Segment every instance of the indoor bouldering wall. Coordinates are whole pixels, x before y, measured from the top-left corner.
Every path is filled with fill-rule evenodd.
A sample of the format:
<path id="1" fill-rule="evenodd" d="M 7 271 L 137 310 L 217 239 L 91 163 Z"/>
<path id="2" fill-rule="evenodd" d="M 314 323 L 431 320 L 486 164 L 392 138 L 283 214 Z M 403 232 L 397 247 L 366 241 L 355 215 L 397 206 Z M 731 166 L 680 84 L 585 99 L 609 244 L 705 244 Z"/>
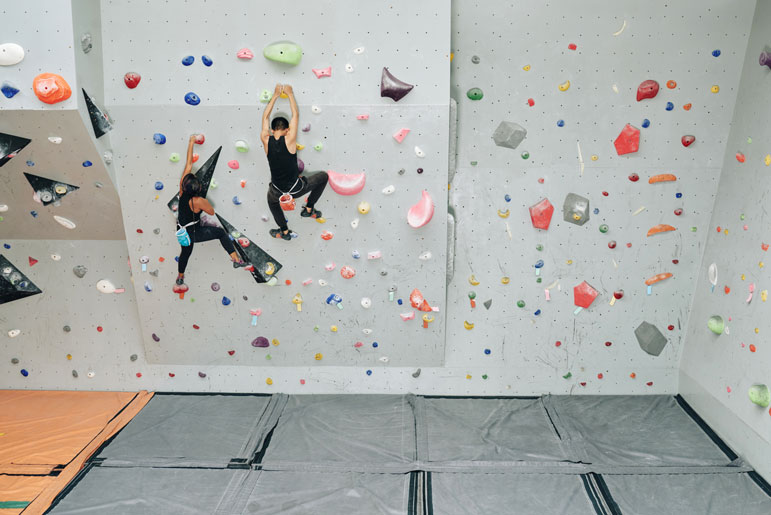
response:
<path id="1" fill-rule="evenodd" d="M 727 443 L 743 454 L 753 456 L 753 465 L 767 477 L 771 474 L 771 419 L 767 398 L 755 405 L 749 395 L 752 388 L 771 385 L 771 351 L 768 341 L 771 324 L 768 315 L 768 253 L 769 243 L 767 212 L 768 174 L 771 169 L 771 130 L 768 124 L 768 102 L 771 83 L 771 68 L 758 62 L 771 52 L 771 41 L 767 28 L 771 22 L 771 5 L 767 2 L 758 2 L 743 64 L 743 68 L 716 200 L 711 217 L 703 259 L 695 277 L 696 287 L 680 371 L 680 391 Z"/>

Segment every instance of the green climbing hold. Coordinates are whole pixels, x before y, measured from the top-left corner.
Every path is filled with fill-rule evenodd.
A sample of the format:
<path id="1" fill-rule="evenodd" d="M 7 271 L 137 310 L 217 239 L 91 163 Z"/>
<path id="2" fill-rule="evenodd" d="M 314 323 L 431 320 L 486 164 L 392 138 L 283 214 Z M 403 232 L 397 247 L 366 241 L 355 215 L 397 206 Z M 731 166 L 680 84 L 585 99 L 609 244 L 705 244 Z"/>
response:
<path id="1" fill-rule="evenodd" d="M 537 283 L 542 283 L 542 278 L 540 277 L 539 276 L 536 280 Z"/>
<path id="2" fill-rule="evenodd" d="M 525 160 L 529 159 L 530 157 L 530 155 L 528 151 L 523 151 L 521 155 L 522 159 Z"/>
<path id="3" fill-rule="evenodd" d="M 479 88 L 472 88 L 467 91 L 467 97 L 471 100 L 481 100 L 483 97 L 483 93 L 481 89 Z"/>
<path id="4" fill-rule="evenodd" d="M 536 246 L 536 250 L 538 251 L 542 251 L 544 247 L 543 246 L 542 244 L 537 244 Z"/>
<path id="5" fill-rule="evenodd" d="M 517 306 L 520 308 L 524 308 L 525 306 L 525 302 L 523 300 L 519 300 L 518 302 L 517 300 Z"/>
<path id="6" fill-rule="evenodd" d="M 751 401 L 755 404 L 762 407 L 768 407 L 771 403 L 771 393 L 767 385 L 760 384 L 751 386 L 748 393 Z"/>
<path id="7" fill-rule="evenodd" d="M 562 376 L 565 379 L 570 379 L 572 377 L 572 373 L 570 372 L 568 372 L 568 373 Z"/>
<path id="8" fill-rule="evenodd" d="M 180 155 L 177 153 L 175 152 L 171 154 L 169 158 L 170 161 L 175 163 L 180 161 Z"/>
<path id="9" fill-rule="evenodd" d="M 291 65 L 298 65 L 302 57 L 302 50 L 300 46 L 290 41 L 278 41 L 266 46 L 263 51 L 264 57 L 273 61 Z"/>
<path id="10" fill-rule="evenodd" d="M 317 151 L 318 151 L 322 150 L 323 146 L 321 143 L 317 143 L 313 148 Z"/>
<path id="11" fill-rule="evenodd" d="M 265 103 L 269 102 L 270 101 L 272 97 L 272 93 L 268 90 L 267 89 L 263 89 L 260 95 L 260 102 Z"/>
<path id="12" fill-rule="evenodd" d="M 475 166 L 479 163 L 476 161 L 472 161 L 469 163 L 473 166 Z"/>
<path id="13" fill-rule="evenodd" d="M 483 374 L 485 375 L 482 375 L 482 379 L 484 380 L 488 379 L 488 375 L 487 374 Z"/>
<path id="14" fill-rule="evenodd" d="M 721 316 L 717 315 L 714 315 L 709 318 L 708 323 L 708 328 L 714 333 L 719 335 L 723 333 L 725 325 L 723 320 Z"/>
<path id="15" fill-rule="evenodd" d="M 272 358 L 270 354 L 267 354 L 265 357 L 266 360 L 271 360 Z"/>
<path id="16" fill-rule="evenodd" d="M 609 229 L 608 225 L 604 224 L 602 224 L 601 226 L 600 224 L 599 231 L 602 233 L 607 233 Z"/>
<path id="17" fill-rule="evenodd" d="M 249 147 L 247 143 L 246 142 L 242 140 L 238 140 L 235 144 L 237 152 L 245 153 L 249 151 Z"/>
<path id="18" fill-rule="evenodd" d="M 742 214 L 741 213 L 740 218 L 742 221 L 745 220 L 745 216 L 746 215 Z"/>
<path id="19" fill-rule="evenodd" d="M 695 227 L 691 227 L 691 232 L 697 232 L 697 227 L 693 226 Z"/>

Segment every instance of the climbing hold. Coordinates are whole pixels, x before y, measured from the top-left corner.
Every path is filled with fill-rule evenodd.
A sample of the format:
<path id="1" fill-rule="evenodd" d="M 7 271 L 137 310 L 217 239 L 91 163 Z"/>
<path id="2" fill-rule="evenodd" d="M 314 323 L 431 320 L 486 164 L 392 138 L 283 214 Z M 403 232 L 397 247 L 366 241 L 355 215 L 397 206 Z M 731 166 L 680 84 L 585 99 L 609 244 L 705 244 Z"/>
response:
<path id="1" fill-rule="evenodd" d="M 570 82 L 571 81 L 567 80 L 563 83 L 558 85 L 558 89 L 563 92 L 568 90 L 570 86 Z"/>
<path id="2" fill-rule="evenodd" d="M 420 147 L 416 146 L 414 148 L 415 153 L 417 157 L 421 158 L 425 157 L 425 153 Z"/>
<path id="3" fill-rule="evenodd" d="M 56 74 L 44 73 L 36 76 L 33 80 L 33 89 L 38 99 L 47 104 L 54 104 L 68 99 L 71 95 L 71 88 L 64 78 Z"/>
<path id="4" fill-rule="evenodd" d="M 327 241 L 332 239 L 334 235 L 331 232 L 327 231 L 322 231 L 321 235 L 320 236 L 323 240 Z"/>
<path id="5" fill-rule="evenodd" d="M 353 268 L 346 265 L 346 266 L 341 267 L 340 271 L 340 275 L 345 279 L 349 279 L 354 277 L 356 273 L 354 269 Z"/>
<path id="6" fill-rule="evenodd" d="M 239 169 L 240 167 L 240 165 L 238 161 L 236 160 L 231 160 L 227 163 L 228 165 L 228 167 L 234 170 Z"/>
<path id="7" fill-rule="evenodd" d="M 648 183 L 652 184 L 660 182 L 671 182 L 677 180 L 676 176 L 672 174 L 660 174 L 650 177 Z"/>
<path id="8" fill-rule="evenodd" d="M 242 203 L 238 197 L 239 196 L 234 196 L 232 199 L 233 204 L 236 205 L 241 205 L 241 203 Z"/>
<path id="9" fill-rule="evenodd" d="M 524 67 L 523 65 L 523 70 L 526 71 L 530 71 L 531 67 L 531 65 L 525 65 Z"/>
<path id="10" fill-rule="evenodd" d="M 718 49 L 712 51 L 712 56 L 715 57 L 719 57 L 721 55 L 721 51 Z"/>
<path id="11" fill-rule="evenodd" d="M 637 92 L 637 98 L 636 96 L 638 102 L 644 99 L 653 98 L 658 94 L 659 90 L 659 85 L 657 81 L 653 80 L 646 80 L 641 83 L 638 87 Z"/>
<path id="12" fill-rule="evenodd" d="M 573 288 L 574 297 L 574 304 L 582 308 L 588 308 L 600 293 L 585 281 L 581 283 Z"/>
<path id="13" fill-rule="evenodd" d="M 366 173 L 354 174 L 343 174 L 328 170 L 327 173 L 330 187 L 337 193 L 341 195 L 353 195 L 358 193 L 364 188 L 366 181 Z"/>
<path id="14" fill-rule="evenodd" d="M 483 98 L 483 93 L 481 89 L 476 87 L 472 88 L 467 91 L 467 97 L 471 100 L 475 101 L 480 100 Z"/>
<path id="15" fill-rule="evenodd" d="M 235 147 L 237 151 L 241 153 L 245 153 L 249 151 L 249 147 L 247 143 L 243 140 L 239 140 L 235 142 Z"/>
<path id="16" fill-rule="evenodd" d="M 640 348 L 647 353 L 653 356 L 659 356 L 663 350 L 667 343 L 667 339 L 656 326 L 645 321 L 643 321 L 635 330 L 635 335 L 638 341 Z"/>
<path id="17" fill-rule="evenodd" d="M 279 41 L 267 45 L 263 50 L 263 55 L 266 59 L 285 64 L 294 65 L 298 65 L 302 57 L 302 50 L 300 46 L 290 41 Z"/>
<path id="18" fill-rule="evenodd" d="M 563 217 L 564 221 L 581 226 L 585 224 L 589 219 L 589 201 L 588 199 L 573 193 L 569 193 L 566 197 L 563 206 Z"/>
<path id="19" fill-rule="evenodd" d="M 200 99 L 196 94 L 192 92 L 188 92 L 185 96 L 184 99 L 187 104 L 195 106 L 199 104 L 201 100 Z"/>
<path id="20" fill-rule="evenodd" d="M 524 308 L 526 304 L 524 300 L 518 300 L 516 304 L 518 308 Z"/>
<path id="21" fill-rule="evenodd" d="M 647 118 L 643 120 L 642 124 L 641 124 L 643 128 L 648 128 L 650 125 L 650 120 L 648 120 Z"/>
<path id="22" fill-rule="evenodd" d="M 614 142 L 614 145 L 619 156 L 625 154 L 637 152 L 639 148 L 640 136 L 640 130 L 630 124 L 626 124 L 617 138 Z"/>
<path id="23" fill-rule="evenodd" d="M 423 189 L 420 201 L 408 209 L 407 220 L 409 225 L 414 228 L 418 228 L 427 224 L 432 218 L 434 211 L 434 206 L 432 198 L 426 190 Z"/>
<path id="24" fill-rule="evenodd" d="M 5 80 L 0 87 L 0 90 L 6 98 L 12 98 L 21 91 L 12 83 Z"/>
<path id="25" fill-rule="evenodd" d="M 668 80 L 666 84 L 667 88 L 672 89 L 676 88 L 677 86 L 677 85 L 676 81 L 672 80 Z"/>
<path id="26" fill-rule="evenodd" d="M 332 72 L 332 68 L 330 65 L 329 67 L 322 69 L 312 69 L 312 71 L 316 76 L 317 78 L 330 77 L 331 77 Z"/>
<path id="27" fill-rule="evenodd" d="M 392 185 L 390 185 L 382 189 L 381 192 L 385 195 L 390 195 L 394 193 L 395 191 L 395 187 Z"/>
<path id="28" fill-rule="evenodd" d="M 221 301 L 224 306 L 226 306 L 230 305 L 232 301 L 228 297 L 224 296 L 223 296 Z"/>
<path id="29" fill-rule="evenodd" d="M 83 265 L 76 265 L 73 269 L 73 273 L 79 278 L 83 278 L 86 274 L 87 272 L 87 268 Z"/>
<path id="30" fill-rule="evenodd" d="M 267 338 L 263 336 L 258 336 L 258 337 L 254 339 L 251 343 L 252 346 L 258 348 L 268 348 L 270 344 L 268 338 Z"/>
<path id="31" fill-rule="evenodd" d="M 602 233 L 607 233 L 609 229 L 608 225 L 607 224 L 603 224 L 599 226 L 599 231 Z"/>
<path id="32" fill-rule="evenodd" d="M 381 97 L 389 97 L 395 101 L 399 101 L 411 91 L 414 87 L 414 85 L 404 82 L 396 78 L 388 69 L 384 67 L 381 76 Z"/>
<path id="33" fill-rule="evenodd" d="M 745 158 L 746 159 L 744 154 L 740 152 L 737 152 L 735 156 L 738 162 L 743 163 L 745 162 Z"/>
<path id="34" fill-rule="evenodd" d="M 677 229 L 671 225 L 663 224 L 658 224 L 648 230 L 647 235 L 649 237 L 656 234 L 664 232 L 674 231 Z"/>
<path id="35" fill-rule="evenodd" d="M 683 105 L 683 109 L 687 111 L 691 111 L 689 110 L 692 108 L 692 104 L 690 103 L 688 103 Z"/>
<path id="36" fill-rule="evenodd" d="M 499 217 L 504 218 L 504 219 L 509 217 L 510 213 L 510 211 L 511 210 L 507 209 L 504 211 L 503 212 L 500 208 L 497 213 Z"/>
<path id="37" fill-rule="evenodd" d="M 179 153 L 173 152 L 175 153 L 170 154 L 169 159 L 171 162 L 175 162 L 175 163 L 180 161 L 180 157 Z"/>
<path id="38" fill-rule="evenodd" d="M 748 393 L 750 400 L 755 404 L 762 407 L 768 407 L 771 402 L 771 392 L 766 384 L 760 384 L 751 386 Z"/>
<path id="39" fill-rule="evenodd" d="M 0 45 L 0 66 L 12 66 L 22 61 L 25 56 L 25 52 L 22 46 L 14 43 L 6 43 Z"/>
<path id="40" fill-rule="evenodd" d="M 464 321 L 463 325 L 466 330 L 470 330 L 474 328 L 474 324 L 467 321 Z"/>
<path id="41" fill-rule="evenodd" d="M 129 89 L 133 89 L 137 87 L 141 80 L 141 75 L 137 73 L 133 72 L 129 72 L 124 75 L 124 83 Z"/>
<path id="42" fill-rule="evenodd" d="M 685 135 L 681 137 L 681 142 L 684 147 L 689 147 L 695 140 L 695 136 L 691 135 Z"/>
<path id="43" fill-rule="evenodd" d="M 189 66 L 193 64 L 195 60 L 194 56 L 190 55 L 189 55 L 185 57 L 181 61 L 184 66 Z"/>
<path id="44" fill-rule="evenodd" d="M 572 43 L 571 42 L 568 46 L 568 49 L 571 50 L 575 51 L 577 48 L 576 44 Z"/>
<path id="45" fill-rule="evenodd" d="M 530 207 L 529 210 L 532 224 L 534 228 L 546 230 L 549 228 L 552 216 L 554 211 L 554 207 L 547 198 L 544 199 Z"/>
<path id="46" fill-rule="evenodd" d="M 203 64 L 208 67 L 212 66 L 213 62 L 213 61 L 210 57 L 206 55 L 202 55 L 201 58 Z"/>
<path id="47" fill-rule="evenodd" d="M 677 216 L 679 216 L 683 214 L 683 210 L 682 208 L 678 208 L 674 210 L 674 214 Z"/>
<path id="48" fill-rule="evenodd" d="M 21 332 L 19 329 L 15 329 L 8 331 L 8 333 L 7 333 L 10 338 L 14 338 L 18 336 Z"/>
<path id="49" fill-rule="evenodd" d="M 82 163 L 82 166 L 87 168 L 88 167 L 92 166 L 94 164 L 91 161 L 87 160 Z"/>
<path id="50" fill-rule="evenodd" d="M 68 229 L 75 229 L 76 225 L 75 222 L 72 221 L 66 218 L 56 215 L 53 216 L 53 217 L 55 221 L 64 227 Z"/>
<path id="51" fill-rule="evenodd" d="M 764 164 L 767 166 L 771 165 L 771 154 L 767 154 L 764 159 Z"/>
<path id="52" fill-rule="evenodd" d="M 527 102 L 530 107 L 533 107 L 535 103 L 534 99 L 532 98 L 528 98 Z"/>
<path id="53" fill-rule="evenodd" d="M 346 72 L 350 73 L 354 71 L 354 70 L 353 66 L 349 63 L 346 63 L 344 68 Z"/>
<path id="54" fill-rule="evenodd" d="M 712 315 L 708 320 L 708 328 L 714 333 L 718 335 L 722 334 L 724 332 L 725 326 L 724 322 L 722 317 L 718 315 Z"/>
<path id="55" fill-rule="evenodd" d="M 496 145 L 512 149 L 516 149 L 519 144 L 523 141 L 527 133 L 526 129 L 517 124 L 512 122 L 502 121 L 494 132 L 492 137 Z"/>
<path id="56" fill-rule="evenodd" d="M 166 143 L 166 137 L 164 134 L 160 133 L 154 133 L 153 136 L 153 141 L 157 144 L 161 145 Z"/>
<path id="57" fill-rule="evenodd" d="M 159 190 L 163 190 L 164 186 L 162 182 L 160 181 L 156 181 L 154 186 L 156 190 L 161 191 Z"/>
<path id="58" fill-rule="evenodd" d="M 648 286 L 667 279 L 673 277 L 673 274 L 669 273 L 661 273 L 653 276 L 645 280 L 645 284 Z"/>
<path id="59" fill-rule="evenodd" d="M 250 49 L 246 48 L 241 48 L 243 49 L 238 50 L 236 56 L 237 54 L 237 58 L 247 60 L 251 59 L 254 57 L 252 52 Z"/>
<path id="60" fill-rule="evenodd" d="M 399 143 L 401 143 L 411 130 L 407 128 L 403 128 L 393 134 L 393 138 Z"/>
<path id="61" fill-rule="evenodd" d="M 720 89 L 718 85 L 713 85 L 710 89 L 711 92 L 714 93 L 718 93 Z"/>
<path id="62" fill-rule="evenodd" d="M 371 207 L 369 203 L 365 201 L 363 201 L 358 204 L 357 209 L 360 214 L 365 214 L 369 213 Z"/>

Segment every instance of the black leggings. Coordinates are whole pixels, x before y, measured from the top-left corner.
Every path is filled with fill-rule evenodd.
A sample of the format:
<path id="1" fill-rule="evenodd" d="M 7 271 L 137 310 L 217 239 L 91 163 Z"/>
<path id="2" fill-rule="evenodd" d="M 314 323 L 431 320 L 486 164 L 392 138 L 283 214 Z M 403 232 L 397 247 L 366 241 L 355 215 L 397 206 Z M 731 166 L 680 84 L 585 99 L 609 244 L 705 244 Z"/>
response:
<path id="1" fill-rule="evenodd" d="M 323 192 L 328 182 L 328 173 L 321 171 L 301 176 L 298 185 L 301 189 L 290 192 L 294 198 L 299 198 L 310 192 L 306 206 L 313 208 Z M 286 219 L 284 213 L 286 212 L 281 209 L 279 199 L 282 193 L 272 185 L 268 187 L 267 199 L 270 210 L 277 224 L 282 231 L 288 230 Z"/>
<path id="2" fill-rule="evenodd" d="M 218 239 L 228 254 L 235 252 L 234 244 L 227 233 L 221 227 L 201 226 L 199 222 L 191 226 L 187 227 L 191 242 L 189 246 L 182 246 L 178 264 L 178 272 L 182 274 L 185 272 L 189 259 L 192 253 L 195 242 L 203 242 Z"/>

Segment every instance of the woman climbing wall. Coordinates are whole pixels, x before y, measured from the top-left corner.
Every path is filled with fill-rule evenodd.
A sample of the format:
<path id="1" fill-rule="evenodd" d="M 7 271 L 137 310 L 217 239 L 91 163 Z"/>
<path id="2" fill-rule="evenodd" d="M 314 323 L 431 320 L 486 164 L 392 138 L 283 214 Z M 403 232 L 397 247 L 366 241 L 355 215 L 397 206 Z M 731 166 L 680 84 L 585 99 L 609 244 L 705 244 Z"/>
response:
<path id="1" fill-rule="evenodd" d="M 230 255 L 234 268 L 244 267 L 249 264 L 240 259 L 235 250 L 233 242 L 221 227 L 200 226 L 200 215 L 202 211 L 211 216 L 215 215 L 214 210 L 210 203 L 203 197 L 199 196 L 202 189 L 202 185 L 199 179 L 192 173 L 193 149 L 196 135 L 191 135 L 188 144 L 186 164 L 180 182 L 178 216 L 177 223 L 178 227 L 177 236 L 181 246 L 176 284 L 181 286 L 184 282 L 184 274 L 195 243 L 219 239 L 222 246 Z"/>

